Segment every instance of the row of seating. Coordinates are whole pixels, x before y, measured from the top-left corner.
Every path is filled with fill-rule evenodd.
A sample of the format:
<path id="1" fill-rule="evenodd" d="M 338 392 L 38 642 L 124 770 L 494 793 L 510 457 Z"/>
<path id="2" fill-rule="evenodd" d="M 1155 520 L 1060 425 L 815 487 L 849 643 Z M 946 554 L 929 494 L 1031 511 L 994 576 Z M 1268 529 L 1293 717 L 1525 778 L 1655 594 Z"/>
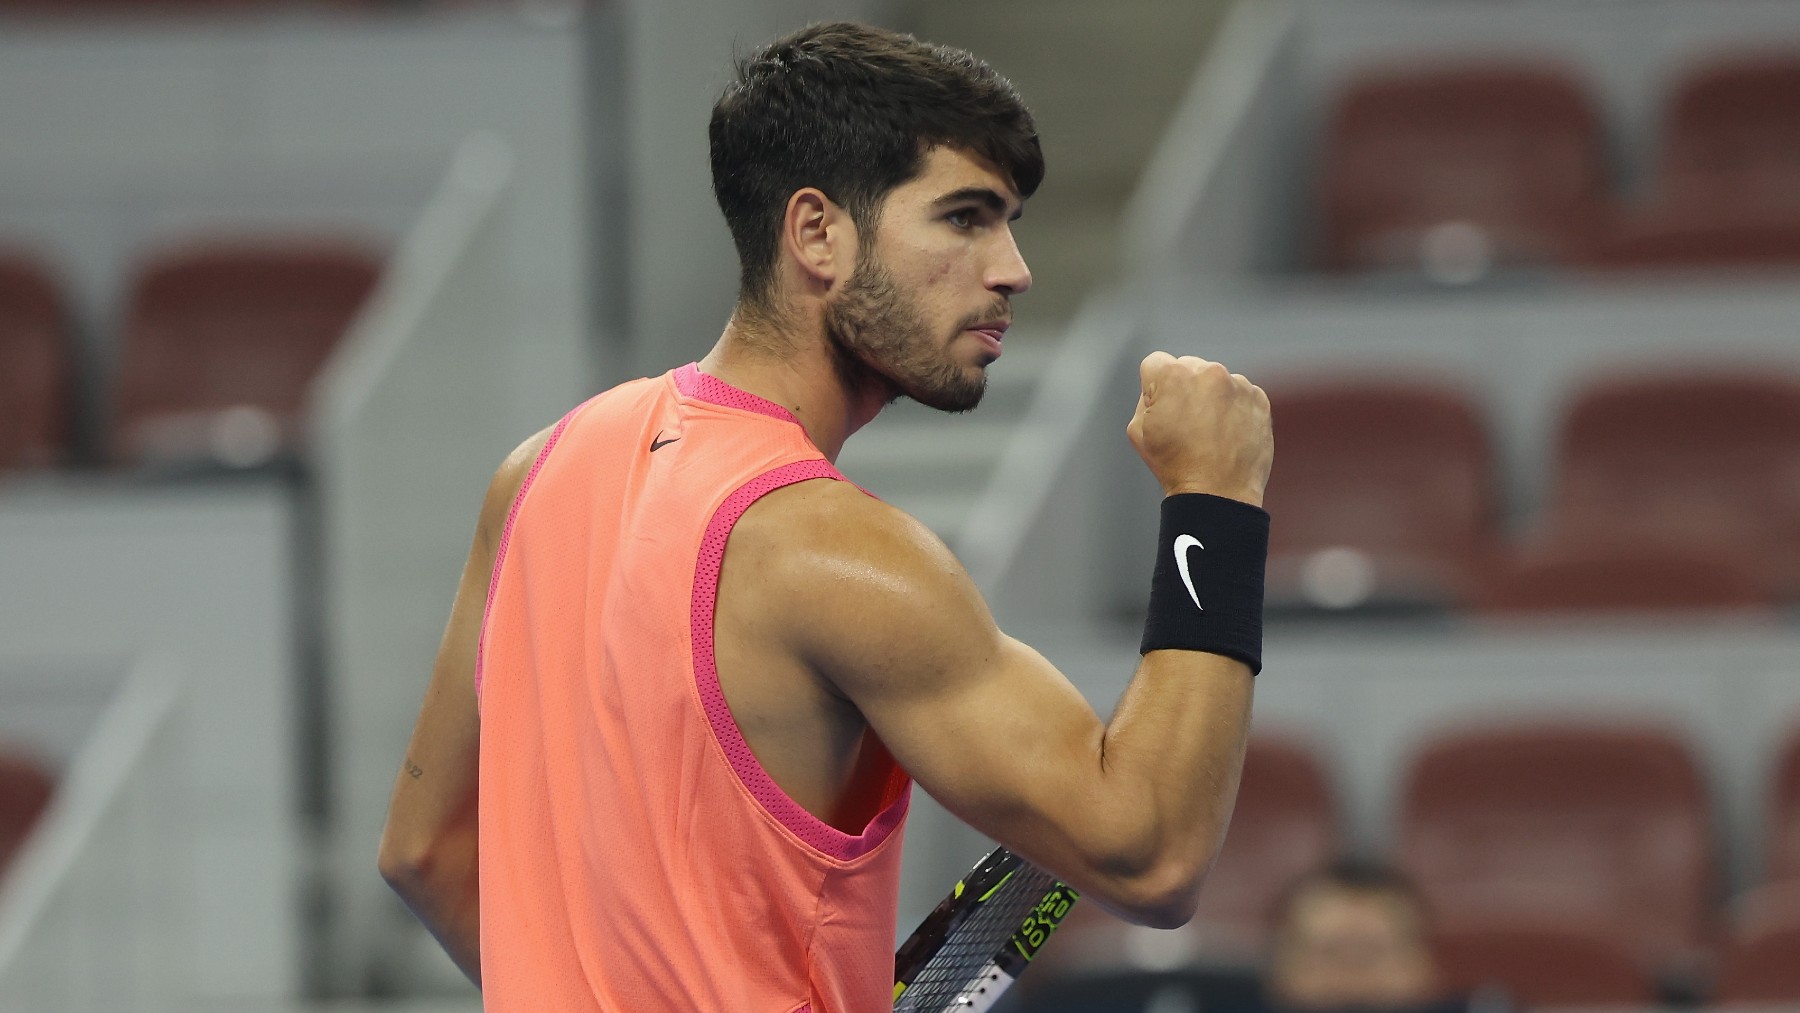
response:
<path id="1" fill-rule="evenodd" d="M 102 427 L 91 456 L 117 464 L 156 464 L 210 460 L 238 466 L 264 463 L 297 444 L 307 389 L 381 276 L 382 259 L 366 245 L 344 239 L 203 239 L 164 248 L 141 262 L 128 286 L 111 395 L 110 423 Z M 50 268 L 26 253 L 0 252 L 0 469 L 63 465 L 79 458 L 75 438 L 81 380 L 70 304 Z"/>
<path id="2" fill-rule="evenodd" d="M 1649 1004 L 1673 992 L 1743 1003 L 1800 1000 L 1800 728 L 1776 759 L 1768 790 L 1762 883 L 1722 911 L 1708 784 L 1682 736 L 1667 729 L 1633 724 L 1515 723 L 1462 730 L 1425 743 L 1405 774 L 1394 841 L 1397 863 L 1414 878 L 1433 914 L 1437 947 L 1447 983 L 1465 990 L 1497 984 L 1524 1004 Z M 1336 855 L 1344 843 L 1335 791 L 1320 761 L 1302 741 L 1259 735 L 1252 740 L 1230 829 L 1188 932 L 1188 959 L 1217 964 L 1251 962 L 1262 950 L 1272 912 L 1286 886 Z M 1072 918 L 1055 967 L 1130 956 L 1130 928 L 1091 906 Z"/>
<path id="3" fill-rule="evenodd" d="M 1502 62 L 1370 73 L 1349 82 L 1336 101 L 1324 141 L 1319 182 L 1325 266 L 1341 270 L 1402 269 L 1450 282 L 1472 282 L 1494 267 L 1563 263 L 1613 268 L 1684 265 L 1713 267 L 1800 262 L 1800 199 L 1792 183 L 1800 171 L 1800 54 L 1724 56 L 1696 66 L 1676 83 L 1661 116 L 1659 147 L 1649 199 L 1631 204 L 1614 197 L 1602 118 L 1581 79 L 1565 68 L 1527 62 Z"/>
<path id="4" fill-rule="evenodd" d="M 1344 607 L 1404 603 L 1467 607 L 1493 612 L 1677 607 L 1766 608 L 1800 597 L 1800 374 L 1744 372 L 1636 371 L 1601 377 L 1573 393 L 1555 440 L 1547 505 L 1533 535 L 1514 543 L 1503 533 L 1495 452 L 1481 414 L 1466 391 L 1431 380 L 1271 380 L 1266 384 L 1278 424 L 1280 452 L 1266 498 L 1274 517 L 1268 597 L 1274 607 Z"/>

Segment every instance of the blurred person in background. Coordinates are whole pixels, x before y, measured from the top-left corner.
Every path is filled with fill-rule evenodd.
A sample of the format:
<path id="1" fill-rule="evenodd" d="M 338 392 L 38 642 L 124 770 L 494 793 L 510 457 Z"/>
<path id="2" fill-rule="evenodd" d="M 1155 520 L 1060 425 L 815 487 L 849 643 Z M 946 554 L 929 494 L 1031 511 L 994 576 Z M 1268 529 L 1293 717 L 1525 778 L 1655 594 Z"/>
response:
<path id="1" fill-rule="evenodd" d="M 1268 1006 L 1275 1013 L 1325 1013 L 1329 1011 L 1365 1011 L 1369 1013 L 1457 1013 L 1468 1008 L 1467 1001 L 1446 997 L 1431 946 L 1431 927 L 1423 898 L 1400 871 L 1376 861 L 1344 857 L 1298 879 L 1283 895 L 1276 908 L 1265 980 Z"/>

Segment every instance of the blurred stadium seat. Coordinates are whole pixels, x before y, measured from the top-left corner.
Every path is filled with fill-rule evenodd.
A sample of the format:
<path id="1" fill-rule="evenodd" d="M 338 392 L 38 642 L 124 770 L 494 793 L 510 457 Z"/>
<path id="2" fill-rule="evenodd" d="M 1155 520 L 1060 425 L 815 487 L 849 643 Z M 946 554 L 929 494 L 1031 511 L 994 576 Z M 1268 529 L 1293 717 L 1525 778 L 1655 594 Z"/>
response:
<path id="1" fill-rule="evenodd" d="M 1769 792 L 1765 841 L 1765 879 L 1769 882 L 1788 880 L 1800 881 L 1800 728 L 1796 728 L 1784 744 L 1777 758 Z"/>
<path id="2" fill-rule="evenodd" d="M 1547 541 L 1568 544 L 1639 540 L 1666 542 L 1735 558 L 1784 597 L 1800 593 L 1800 379 L 1780 373 L 1670 371 L 1603 378 L 1591 383 L 1573 398 L 1560 428 Z"/>
<path id="3" fill-rule="evenodd" d="M 1471 400 L 1459 390 L 1429 381 L 1350 380 L 1269 384 L 1272 407 L 1280 421 L 1281 465 L 1271 474 L 1266 503 L 1282 521 L 1273 528 L 1267 596 L 1271 605 L 1337 608 L 1397 602 L 1459 604 L 1494 549 L 1498 515 L 1494 457 L 1486 427 Z"/>
<path id="4" fill-rule="evenodd" d="M 22 753 L 0 747 L 0 875 L 5 870 L 47 806 L 54 791 L 54 779 L 51 773 L 36 760 Z"/>
<path id="5" fill-rule="evenodd" d="M 1485 926 L 1468 925 L 1438 933 L 1434 945 L 1446 986 L 1462 993 L 1498 986 L 1513 1001 L 1529 1006 L 1592 1006 L 1611 1005 L 1652 1006 L 1657 1000 L 1657 986 L 1651 975 L 1612 934 L 1581 931 L 1557 919 L 1537 924 L 1510 923 Z"/>
<path id="6" fill-rule="evenodd" d="M 1417 753 L 1404 786 L 1398 851 L 1446 930 L 1504 922 L 1559 923 L 1607 932 L 1636 959 L 1659 968 L 1685 960 L 1707 939 L 1716 892 L 1709 795 L 1692 755 L 1677 734 L 1660 728 L 1616 723 L 1544 722 L 1489 726 L 1439 736 Z"/>
<path id="7" fill-rule="evenodd" d="M 1616 612 L 1686 610 L 1774 611 L 1777 599 L 1755 573 L 1733 558 L 1688 548 L 1672 541 L 1665 543 L 1635 543 L 1619 541 L 1563 543 L 1533 548 L 1499 563 L 1486 575 L 1474 597 L 1475 606 L 1484 612 L 1507 614 L 1557 612 Z"/>
<path id="8" fill-rule="evenodd" d="M 1800 881 L 1790 881 L 1763 887 L 1740 898 L 1733 911 L 1729 936 L 1721 954 L 1713 1000 L 1718 1003 L 1800 1003 Z"/>
<path id="9" fill-rule="evenodd" d="M 48 269 L 27 254 L 0 251 L 0 468 L 39 467 L 62 463 L 69 450 L 73 405 L 71 349 L 64 301 L 56 281 Z"/>
<path id="10" fill-rule="evenodd" d="M 1800 192 L 1793 184 L 1800 175 L 1800 106 L 1792 98 L 1800 92 L 1800 54 L 1723 57 L 1689 72 L 1677 86 L 1664 113 L 1661 157 L 1651 206 L 1622 217 L 1596 246 L 1589 260 L 1598 267 L 1653 267 L 1740 268 L 1761 265 L 1800 265 Z"/>
<path id="11" fill-rule="evenodd" d="M 365 247 L 343 242 L 283 241 L 273 238 L 198 244 L 160 253 L 142 266 L 134 283 L 125 322 L 118 402 L 111 440 L 112 458 L 119 463 L 259 465 L 297 446 L 308 387 L 376 285 L 382 262 Z"/>
<path id="12" fill-rule="evenodd" d="M 1800 52 L 1723 57 L 1689 72 L 1675 90 L 1664 116 L 1660 188 L 1675 203 L 1703 202 L 1716 208 L 1800 209 L 1800 192 L 1793 183 L 1800 175 L 1800 87 Z"/>
<path id="13" fill-rule="evenodd" d="M 1415 270 L 1446 281 L 1475 281 L 1492 266 L 1567 261 L 1589 242 L 1604 210 L 1606 184 L 1601 129 L 1585 88 L 1566 71 L 1527 64 L 1493 63 L 1475 66 L 1372 74 L 1349 84 L 1339 100 L 1325 141 L 1322 176 L 1326 264 L 1334 268 Z"/>
<path id="14" fill-rule="evenodd" d="M 1710 270 L 1800 266 L 1800 212 L 1771 210 L 1755 213 L 1730 210 L 1709 203 L 1660 205 L 1619 219 L 1587 255 L 1588 266 L 1603 269 L 1678 269 Z"/>

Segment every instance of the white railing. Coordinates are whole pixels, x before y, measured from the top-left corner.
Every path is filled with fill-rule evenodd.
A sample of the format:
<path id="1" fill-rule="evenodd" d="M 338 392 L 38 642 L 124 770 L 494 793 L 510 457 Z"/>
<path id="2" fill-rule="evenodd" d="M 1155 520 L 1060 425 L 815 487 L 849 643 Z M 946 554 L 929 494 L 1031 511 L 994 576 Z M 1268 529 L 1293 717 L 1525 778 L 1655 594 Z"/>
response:
<path id="1" fill-rule="evenodd" d="M 197 959 L 189 926 L 202 872 L 189 845 L 197 802 L 187 781 L 181 704 L 186 680 L 183 671 L 168 659 L 147 659 L 134 663 L 60 780 L 55 797 L 0 885 L 0 1009 L 22 1013 L 93 1013 L 177 1008 Z"/>

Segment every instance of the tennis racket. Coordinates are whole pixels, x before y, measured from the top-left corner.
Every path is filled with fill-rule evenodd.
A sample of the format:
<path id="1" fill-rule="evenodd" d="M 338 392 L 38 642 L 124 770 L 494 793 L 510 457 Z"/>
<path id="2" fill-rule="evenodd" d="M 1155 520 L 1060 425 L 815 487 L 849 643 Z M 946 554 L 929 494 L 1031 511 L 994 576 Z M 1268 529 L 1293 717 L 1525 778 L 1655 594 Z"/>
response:
<path id="1" fill-rule="evenodd" d="M 979 1012 L 990 1008 L 1028 966 L 1079 896 L 1074 890 L 1001 846 L 985 857 L 931 913 L 897 951 L 893 1010 L 938 1013 L 949 1010 Z"/>

